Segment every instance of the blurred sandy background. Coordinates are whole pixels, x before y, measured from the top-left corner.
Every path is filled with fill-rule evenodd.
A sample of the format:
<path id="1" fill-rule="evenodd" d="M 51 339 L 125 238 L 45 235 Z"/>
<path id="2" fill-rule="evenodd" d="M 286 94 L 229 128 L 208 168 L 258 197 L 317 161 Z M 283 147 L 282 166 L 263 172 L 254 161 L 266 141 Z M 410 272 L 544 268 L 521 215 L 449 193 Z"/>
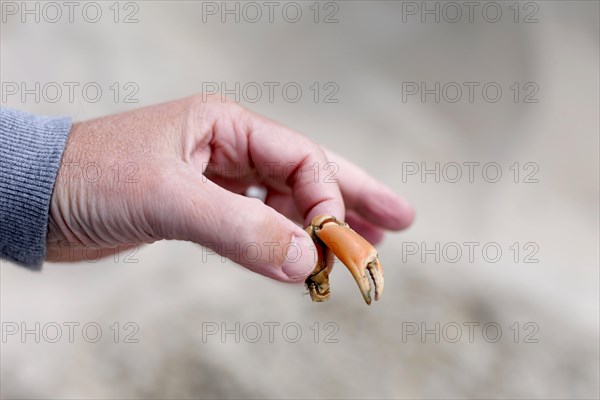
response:
<path id="1" fill-rule="evenodd" d="M 379 249 L 386 274 L 386 292 L 381 302 L 365 307 L 348 272 L 336 267 L 332 279 L 332 300 L 325 304 L 312 304 L 301 286 L 289 286 L 263 278 L 212 255 L 203 263 L 203 249 L 188 243 L 162 242 L 142 249 L 130 262 L 123 257 L 91 263 L 47 264 L 39 275 L 3 262 L 1 273 L 1 321 L 5 323 L 98 323 L 103 329 L 102 341 L 88 344 L 77 330 L 74 343 L 25 340 L 10 335 L 1 345 L 1 396 L 8 398 L 599 398 L 599 174 L 599 2 L 590 1 L 537 1 L 536 24 L 522 21 L 535 7 L 522 2 L 517 24 L 509 3 L 499 3 L 504 14 L 496 24 L 486 21 L 477 7 L 473 22 L 419 21 L 420 14 L 402 19 L 402 2 L 337 2 L 336 23 L 314 23 L 313 2 L 299 2 L 304 18 L 289 24 L 277 10 L 273 21 L 222 23 L 218 16 L 204 16 L 201 1 L 139 1 L 133 9 L 119 3 L 120 19 L 136 9 L 137 24 L 114 23 L 110 2 L 100 2 L 104 17 L 96 24 L 85 22 L 77 12 L 74 23 L 23 22 L 9 15 L 1 28 L 1 79 L 3 83 L 98 82 L 104 93 L 96 104 L 84 100 L 78 90 L 72 103 L 65 94 L 57 103 L 7 96 L 1 104 L 41 114 L 68 115 L 81 120 L 191 95 L 202 90 L 203 83 L 296 82 L 304 89 L 300 102 L 286 102 L 278 91 L 272 104 L 265 98 L 247 107 L 283 122 L 351 159 L 410 200 L 417 209 L 417 221 L 408 231 L 389 235 Z M 416 95 L 402 102 L 402 82 L 498 82 L 504 97 L 495 103 L 485 101 L 477 89 L 474 102 L 422 101 Z M 474 183 L 421 181 L 419 175 L 402 179 L 403 163 L 495 162 L 502 166 L 502 180 L 490 184 L 477 175 Z M 407 255 L 403 243 L 496 243 L 504 250 L 498 263 L 487 262 L 477 249 L 474 263 L 464 254 L 459 263 Z M 264 336 L 257 343 L 214 335 L 202 340 L 202 329 L 212 322 L 233 329 L 236 324 L 279 322 L 272 344 Z M 464 334 L 458 342 L 415 335 L 402 339 L 410 322 L 433 329 L 436 323 L 462 325 Z M 515 183 L 509 165 L 530 162 L 538 164 L 537 183 Z M 337 103 L 315 102 L 309 87 L 315 82 L 337 84 Z M 536 103 L 513 102 L 512 83 L 537 83 Z M 114 100 L 111 84 L 136 83 L 138 104 Z M 494 344 L 482 338 L 481 327 L 490 321 L 502 327 L 502 338 Z M 292 321 L 302 328 L 302 339 L 293 344 L 282 337 L 281 326 Z M 139 344 L 123 343 L 125 322 L 137 323 Z M 537 263 L 523 263 L 528 241 L 538 245 Z M 324 342 L 326 322 L 337 324 L 336 343 Z M 536 343 L 525 343 L 527 321 L 537 325 Z M 480 323 L 470 344 L 465 322 Z M 119 343 L 114 343 L 110 325 L 121 323 Z M 515 241 L 522 247 L 517 263 L 510 248 Z M 320 20 L 335 9 L 319 4 Z M 316 344 L 311 326 L 318 321 L 320 336 Z M 511 327 L 519 323 L 517 344 Z"/>

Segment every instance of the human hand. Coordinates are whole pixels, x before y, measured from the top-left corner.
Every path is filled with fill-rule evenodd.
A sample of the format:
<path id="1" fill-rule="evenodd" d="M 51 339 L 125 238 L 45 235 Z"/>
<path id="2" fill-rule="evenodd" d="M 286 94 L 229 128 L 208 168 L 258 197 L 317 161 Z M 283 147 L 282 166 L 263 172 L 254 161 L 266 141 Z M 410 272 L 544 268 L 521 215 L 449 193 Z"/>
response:
<path id="1" fill-rule="evenodd" d="M 316 254 L 311 238 L 296 222 L 306 226 L 316 214 L 329 214 L 345 220 L 358 232 L 373 243 L 380 241 L 385 230 L 400 230 L 411 224 L 414 213 L 408 203 L 356 166 L 321 147 L 302 135 L 233 103 L 223 103 L 220 97 L 193 97 L 74 124 L 71 130 L 51 199 L 49 231 L 47 237 L 48 259 L 59 261 L 84 259 L 90 246 L 98 249 L 97 256 L 105 256 L 125 248 L 164 239 L 191 241 L 205 246 L 260 274 L 285 282 L 302 282 L 315 266 Z M 249 186 L 263 185 L 267 190 L 266 202 L 243 196 Z"/>

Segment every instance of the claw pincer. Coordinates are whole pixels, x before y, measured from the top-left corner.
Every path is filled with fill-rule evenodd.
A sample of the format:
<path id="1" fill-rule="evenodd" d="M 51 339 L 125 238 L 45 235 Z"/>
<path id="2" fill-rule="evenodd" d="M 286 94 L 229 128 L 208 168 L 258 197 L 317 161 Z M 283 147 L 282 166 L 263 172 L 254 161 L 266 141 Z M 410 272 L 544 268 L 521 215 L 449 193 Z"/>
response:
<path id="1" fill-rule="evenodd" d="M 329 279 L 329 274 L 332 264 L 332 253 L 348 268 L 357 283 L 366 303 L 371 304 L 371 286 L 366 273 L 368 271 L 375 287 L 375 300 L 379 300 L 384 288 L 384 279 L 382 267 L 379 261 L 376 249 L 362 237 L 350 228 L 348 224 L 328 215 L 319 215 L 313 219 L 311 223 L 306 229 L 316 245 L 318 254 L 318 259 L 316 267 L 306 280 L 306 284 L 313 301 L 320 302 L 328 300 L 330 296 Z"/>

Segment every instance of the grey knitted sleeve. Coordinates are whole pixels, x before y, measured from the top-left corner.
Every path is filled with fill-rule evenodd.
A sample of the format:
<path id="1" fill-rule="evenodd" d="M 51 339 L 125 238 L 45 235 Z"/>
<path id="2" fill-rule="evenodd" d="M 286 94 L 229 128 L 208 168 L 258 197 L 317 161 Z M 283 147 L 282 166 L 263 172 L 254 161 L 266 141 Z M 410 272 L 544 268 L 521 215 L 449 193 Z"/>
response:
<path id="1" fill-rule="evenodd" d="M 3 107 L 0 110 L 0 257 L 34 269 L 40 269 L 45 255 L 45 239 L 47 234 L 50 199 L 62 155 L 71 126 L 71 118 L 62 118 L 42 117 Z"/>

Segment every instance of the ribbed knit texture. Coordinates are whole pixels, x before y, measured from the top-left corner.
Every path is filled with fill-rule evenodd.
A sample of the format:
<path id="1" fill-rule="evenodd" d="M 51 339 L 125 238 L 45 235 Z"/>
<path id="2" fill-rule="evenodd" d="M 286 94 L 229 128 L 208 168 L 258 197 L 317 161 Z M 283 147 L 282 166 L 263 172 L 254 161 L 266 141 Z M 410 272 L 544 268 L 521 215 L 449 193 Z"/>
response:
<path id="1" fill-rule="evenodd" d="M 0 111 L 0 257 L 34 269 L 40 269 L 45 255 L 45 241 L 47 233 L 50 200 L 62 155 L 71 125 L 70 118 L 41 117 L 11 109 L 2 107 Z"/>

